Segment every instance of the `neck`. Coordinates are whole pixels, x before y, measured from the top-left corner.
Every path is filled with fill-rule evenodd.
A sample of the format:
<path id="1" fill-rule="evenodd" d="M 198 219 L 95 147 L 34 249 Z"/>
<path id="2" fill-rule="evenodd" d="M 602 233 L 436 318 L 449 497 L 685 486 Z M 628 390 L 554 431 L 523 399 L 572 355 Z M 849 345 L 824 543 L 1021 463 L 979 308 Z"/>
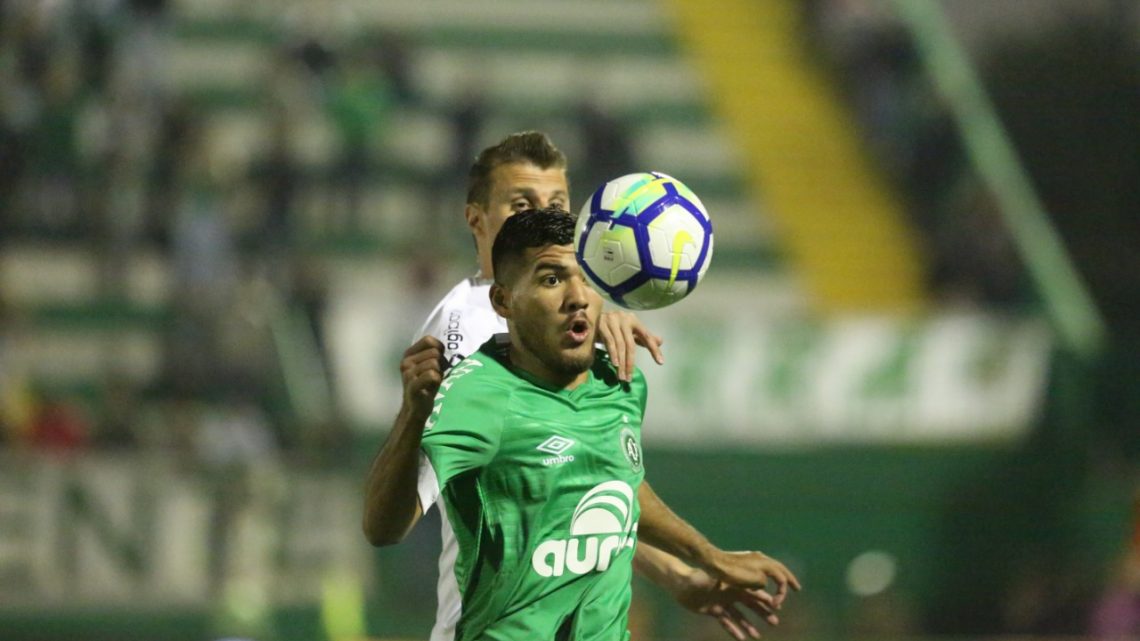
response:
<path id="1" fill-rule="evenodd" d="M 479 277 L 484 279 L 491 280 L 493 279 L 493 268 L 491 258 L 491 251 L 489 246 L 486 251 L 480 251 L 478 257 Z"/>
<path id="2" fill-rule="evenodd" d="M 588 379 L 588 370 L 576 373 L 567 373 L 551 369 L 533 354 L 523 349 L 512 338 L 512 344 L 510 350 L 510 359 L 512 364 L 519 369 L 544 382 L 556 388 L 567 390 L 573 390 Z"/>

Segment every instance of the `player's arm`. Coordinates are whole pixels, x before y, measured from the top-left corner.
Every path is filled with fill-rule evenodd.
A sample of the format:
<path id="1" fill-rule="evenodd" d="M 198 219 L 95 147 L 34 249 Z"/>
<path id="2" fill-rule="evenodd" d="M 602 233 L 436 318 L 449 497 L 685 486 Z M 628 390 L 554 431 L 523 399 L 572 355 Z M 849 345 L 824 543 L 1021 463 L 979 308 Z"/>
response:
<path id="1" fill-rule="evenodd" d="M 715 579 L 704 570 L 690 566 L 676 557 L 644 543 L 637 545 L 637 553 L 633 559 L 634 568 L 639 574 L 668 591 L 681 606 L 695 613 L 715 618 L 731 636 L 739 641 L 749 638 L 760 638 L 760 631 L 745 613 L 749 610 L 770 625 L 778 625 L 779 620 L 774 611 L 777 607 L 772 596 L 764 590 L 743 588 L 732 586 Z"/>
<path id="2" fill-rule="evenodd" d="M 367 478 L 365 497 L 363 528 L 369 543 L 378 546 L 391 545 L 402 540 L 423 514 L 423 509 L 420 505 L 417 490 L 420 447 L 425 424 L 431 413 L 435 396 L 443 377 L 442 356 L 444 347 L 438 339 L 426 335 L 405 351 L 401 364 L 403 384 L 403 402 L 392 429 L 384 445 L 374 460 Z"/>
<path id="3" fill-rule="evenodd" d="M 638 529 L 638 539 L 677 557 L 682 561 L 707 571 L 710 576 L 731 586 L 748 589 L 764 589 L 770 580 L 776 587 L 773 604 L 778 607 L 786 596 L 789 587 L 800 590 L 799 581 L 782 563 L 757 551 L 730 552 L 719 549 L 693 527 L 674 513 L 661 500 L 647 483 L 643 482 L 639 489 L 639 502 L 641 510 Z"/>
<path id="4" fill-rule="evenodd" d="M 661 348 L 663 339 L 649 331 L 633 313 L 622 311 L 609 311 L 602 313 L 599 323 L 598 333 L 611 359 L 618 371 L 619 378 L 624 381 L 631 381 L 633 376 L 636 347 L 639 345 L 649 350 L 657 364 L 664 364 L 664 358 Z"/>

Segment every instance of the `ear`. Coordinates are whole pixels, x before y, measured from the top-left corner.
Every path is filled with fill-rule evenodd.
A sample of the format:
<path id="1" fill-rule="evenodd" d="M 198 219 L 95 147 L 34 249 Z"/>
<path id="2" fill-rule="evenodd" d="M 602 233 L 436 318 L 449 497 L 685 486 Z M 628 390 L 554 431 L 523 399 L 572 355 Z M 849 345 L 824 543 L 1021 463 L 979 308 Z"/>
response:
<path id="1" fill-rule="evenodd" d="M 465 205 L 464 214 L 467 225 L 472 234 L 478 236 L 484 225 L 483 209 L 479 204 L 469 203 Z"/>
<path id="2" fill-rule="evenodd" d="M 510 320 L 511 316 L 510 304 L 511 296 L 510 290 L 496 282 L 491 285 L 489 292 L 489 296 L 492 306 L 499 315 L 505 319 Z"/>

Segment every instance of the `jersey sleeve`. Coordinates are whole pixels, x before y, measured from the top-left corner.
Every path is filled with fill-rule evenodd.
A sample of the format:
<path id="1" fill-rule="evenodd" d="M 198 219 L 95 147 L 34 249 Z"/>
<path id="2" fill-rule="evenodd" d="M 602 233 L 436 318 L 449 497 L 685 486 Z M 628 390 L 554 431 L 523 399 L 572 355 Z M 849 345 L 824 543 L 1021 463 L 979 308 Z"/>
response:
<path id="1" fill-rule="evenodd" d="M 422 513 L 426 513 L 429 508 L 438 500 L 440 493 L 439 481 L 433 468 L 425 453 L 421 450 L 419 458 L 417 485 L 417 493 Z"/>
<path id="2" fill-rule="evenodd" d="M 468 332 L 466 320 L 467 310 L 454 306 L 445 298 L 433 311 L 426 320 L 415 340 L 423 336 L 428 335 L 435 337 L 443 343 L 444 349 L 443 357 L 449 367 L 454 365 L 469 354 L 472 349 L 466 349 L 464 338 Z"/>
<path id="3" fill-rule="evenodd" d="M 417 340 L 423 336 L 429 335 L 441 340 L 445 329 L 446 325 L 443 319 L 447 317 L 446 310 L 446 298 L 436 306 L 426 320 L 413 340 Z"/>
<path id="4" fill-rule="evenodd" d="M 505 397 L 503 392 L 481 384 L 476 380 L 464 378 L 449 386 L 446 378 L 436 399 L 436 404 L 423 436 L 421 446 L 427 462 L 433 471 L 438 488 L 442 489 L 453 479 L 460 475 L 487 465 L 498 452 L 502 428 L 502 420 Z"/>
<path id="5" fill-rule="evenodd" d="M 633 385 L 633 389 L 637 395 L 638 400 L 643 417 L 647 407 L 648 386 L 642 370 L 635 366 L 631 384 Z"/>

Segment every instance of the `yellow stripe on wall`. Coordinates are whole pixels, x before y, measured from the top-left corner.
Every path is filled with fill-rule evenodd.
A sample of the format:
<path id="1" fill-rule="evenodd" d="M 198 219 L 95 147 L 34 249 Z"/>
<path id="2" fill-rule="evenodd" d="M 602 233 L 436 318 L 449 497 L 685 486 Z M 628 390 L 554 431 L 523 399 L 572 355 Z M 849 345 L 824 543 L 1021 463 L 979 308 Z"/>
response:
<path id="1" fill-rule="evenodd" d="M 844 109 L 822 71 L 812 62 L 802 38 L 797 0 L 667 0 L 674 13 L 678 33 L 710 85 L 713 106 L 726 121 L 747 164 L 744 173 L 756 198 L 775 223 L 791 262 L 820 311 L 883 310 L 915 310 L 924 300 L 920 256 L 902 207 L 863 149 L 851 114 Z"/>

